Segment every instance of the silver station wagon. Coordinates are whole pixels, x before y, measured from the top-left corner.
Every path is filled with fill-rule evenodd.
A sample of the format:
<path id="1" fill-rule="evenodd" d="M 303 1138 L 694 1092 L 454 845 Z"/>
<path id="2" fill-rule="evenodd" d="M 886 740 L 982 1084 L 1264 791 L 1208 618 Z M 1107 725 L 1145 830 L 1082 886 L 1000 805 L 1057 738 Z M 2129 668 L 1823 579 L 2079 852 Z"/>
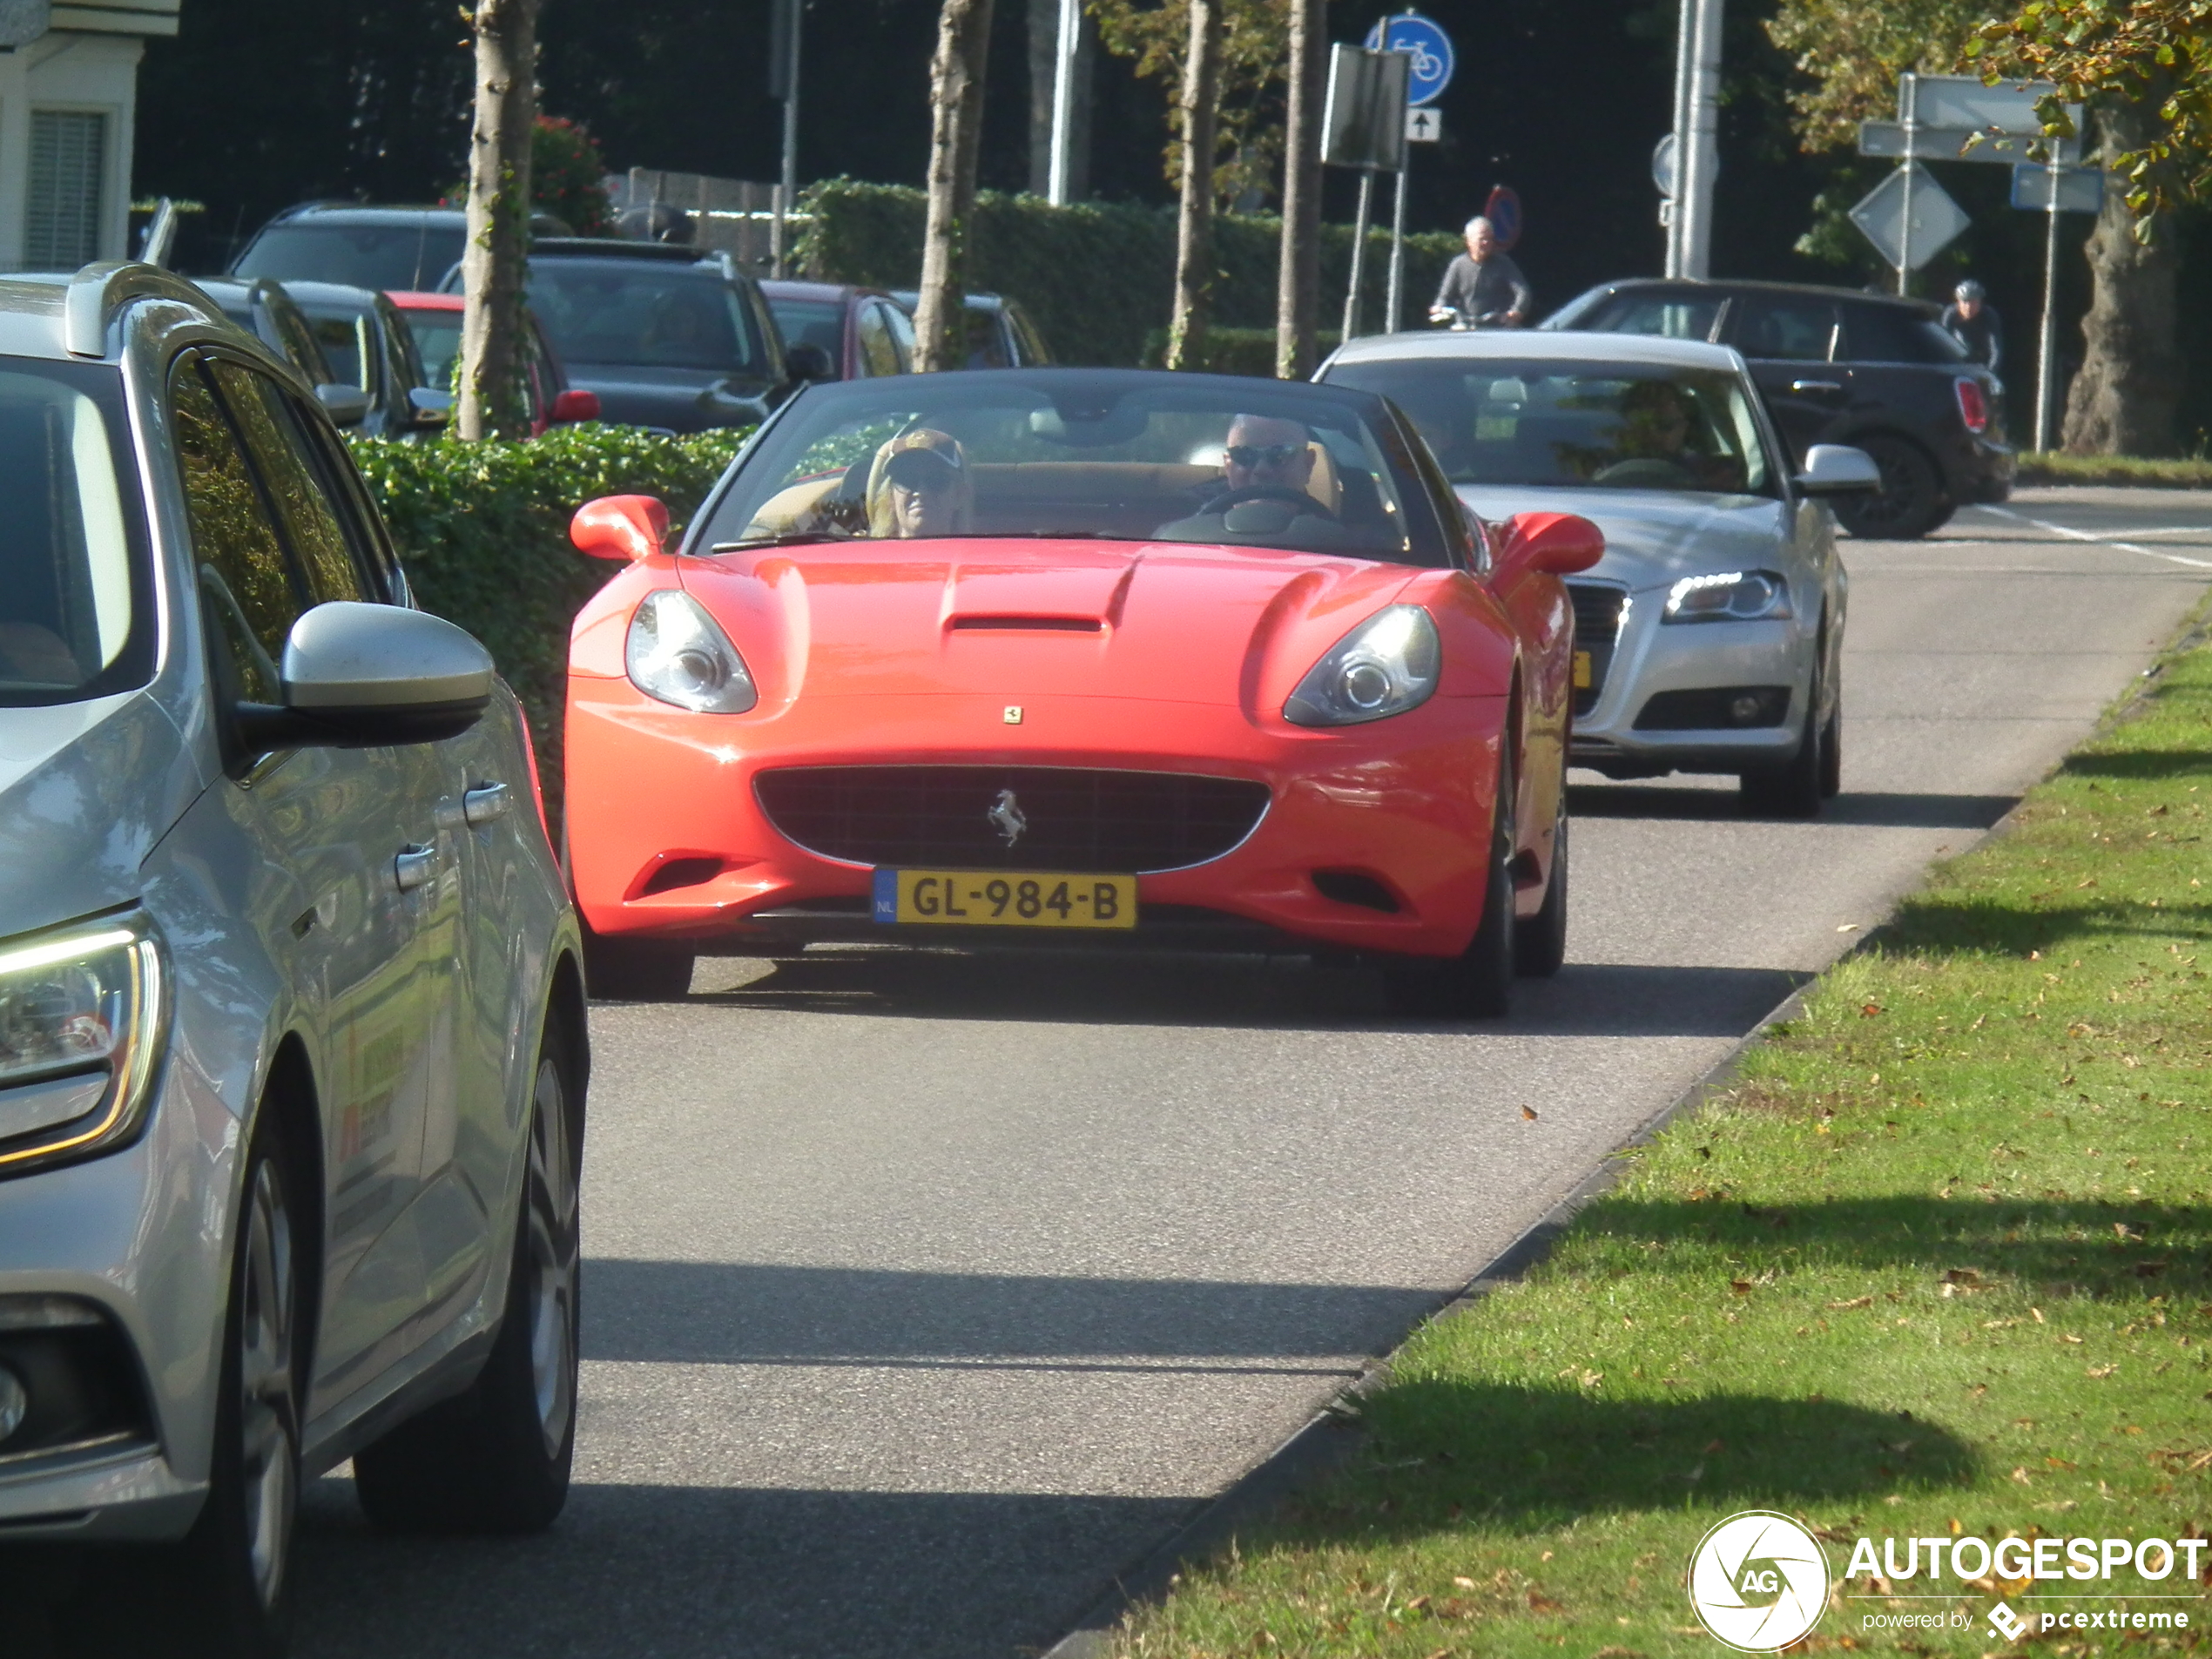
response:
<path id="1" fill-rule="evenodd" d="M 102 265 L 70 278 L 0 280 L 0 1551 L 30 1542 L 153 1545 L 165 1623 L 221 1654 L 266 1655 L 281 1647 L 289 1542 L 300 1480 L 350 1458 L 370 1518 L 393 1528 L 519 1531 L 549 1525 L 566 1494 L 576 1404 L 578 1176 L 588 1055 L 577 926 L 546 838 L 521 710 L 470 636 L 414 608 L 381 523 L 328 419 L 295 374 L 182 280 L 145 266 Z"/>

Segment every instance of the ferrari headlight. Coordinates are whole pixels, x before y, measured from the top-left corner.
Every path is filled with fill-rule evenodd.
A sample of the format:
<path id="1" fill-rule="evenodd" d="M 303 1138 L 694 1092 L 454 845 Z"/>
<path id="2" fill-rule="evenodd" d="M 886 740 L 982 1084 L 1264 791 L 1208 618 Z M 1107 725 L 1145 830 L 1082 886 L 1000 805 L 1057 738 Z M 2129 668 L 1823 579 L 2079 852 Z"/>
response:
<path id="1" fill-rule="evenodd" d="M 1425 610 L 1416 605 L 1395 605 L 1379 612 L 1345 637 L 1305 677 L 1283 708 L 1285 719 L 1305 726 L 1332 726 L 1363 723 L 1399 714 L 1425 702 L 1435 691 L 1440 671 L 1440 644 L 1435 625 Z"/>
<path id="2" fill-rule="evenodd" d="M 1781 619 L 1793 616 L 1785 577 L 1770 571 L 1720 573 L 1681 578 L 1671 587 L 1662 611 L 1662 623 Z"/>
<path id="3" fill-rule="evenodd" d="M 625 664 L 630 679 L 639 690 L 661 701 L 698 712 L 742 713 L 756 706 L 757 688 L 741 656 L 705 609 L 681 590 L 662 589 L 647 595 L 631 621 L 625 644 Z"/>
<path id="4" fill-rule="evenodd" d="M 144 1118 L 166 1016 L 166 979 L 161 950 L 143 916 L 134 914 L 66 927 L 0 947 L 0 1177 L 65 1156 L 78 1156 L 118 1144 L 134 1134 Z"/>

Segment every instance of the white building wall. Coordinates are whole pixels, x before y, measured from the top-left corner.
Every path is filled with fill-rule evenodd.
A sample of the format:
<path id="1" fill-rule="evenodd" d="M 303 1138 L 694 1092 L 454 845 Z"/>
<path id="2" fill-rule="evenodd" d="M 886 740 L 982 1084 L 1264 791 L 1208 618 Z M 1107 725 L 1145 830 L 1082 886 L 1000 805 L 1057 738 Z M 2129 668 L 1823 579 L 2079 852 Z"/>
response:
<path id="1" fill-rule="evenodd" d="M 90 29 L 57 28 L 28 46 L 0 54 L 0 270 L 24 268 L 32 110 L 100 112 L 106 119 L 97 258 L 126 258 L 138 65 L 143 51 L 143 35 L 111 25 Z M 143 33 L 173 33 L 173 5 L 166 30 L 155 15 L 132 20 Z M 57 7 L 57 21 L 78 9 Z"/>

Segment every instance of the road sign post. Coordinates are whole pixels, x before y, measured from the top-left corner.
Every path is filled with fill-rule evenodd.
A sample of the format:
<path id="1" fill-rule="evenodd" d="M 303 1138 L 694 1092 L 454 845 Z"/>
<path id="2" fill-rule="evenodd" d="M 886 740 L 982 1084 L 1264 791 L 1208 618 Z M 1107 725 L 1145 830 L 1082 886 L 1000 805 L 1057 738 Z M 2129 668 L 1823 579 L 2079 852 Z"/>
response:
<path id="1" fill-rule="evenodd" d="M 1396 51 L 1369 51 L 1345 44 L 1332 45 L 1323 124 L 1322 160 L 1329 165 L 1359 168 L 1361 180 L 1351 269 L 1342 327 L 1344 340 L 1357 335 L 1367 232 L 1372 215 L 1374 175 L 1379 171 L 1403 172 L 1406 149 L 1406 114 L 1412 55 Z"/>
<path id="2" fill-rule="evenodd" d="M 1400 325 L 1404 261 L 1404 234 L 1411 142 L 1433 141 L 1440 128 L 1428 108 L 1449 84 L 1455 68 L 1455 54 L 1449 35 L 1432 19 L 1411 10 L 1381 19 L 1369 30 L 1365 44 L 1368 51 L 1396 54 L 1406 58 L 1406 125 L 1395 179 L 1391 246 L 1386 297 L 1385 332 L 1396 332 Z"/>

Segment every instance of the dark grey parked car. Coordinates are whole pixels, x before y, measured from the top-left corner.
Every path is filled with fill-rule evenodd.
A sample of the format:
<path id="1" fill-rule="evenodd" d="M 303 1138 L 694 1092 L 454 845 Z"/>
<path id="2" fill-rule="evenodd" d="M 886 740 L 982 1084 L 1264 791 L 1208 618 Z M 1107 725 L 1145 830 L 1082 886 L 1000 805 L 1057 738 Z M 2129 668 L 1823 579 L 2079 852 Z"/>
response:
<path id="1" fill-rule="evenodd" d="M 353 203 L 313 202 L 285 209 L 264 226 L 232 262 L 230 275 L 329 282 L 381 291 L 434 290 L 460 265 L 465 244 L 465 210 L 456 207 L 371 206 Z M 550 214 L 536 214 L 532 219 L 533 233 L 540 237 L 569 235 L 569 226 Z"/>
<path id="2" fill-rule="evenodd" d="M 1637 334 L 1706 341 L 1733 346 L 1746 359 L 1777 426 L 1801 468 L 1812 444 L 1847 445 L 1866 451 L 1880 469 L 1884 487 L 1871 496 L 1838 499 L 1835 512 L 1844 529 L 1858 536 L 1913 538 L 1937 529 L 1962 503 L 2000 502 L 2009 495 L 2014 469 L 2014 450 L 2006 440 L 2002 384 L 1940 326 L 1939 309 L 1924 302 L 1815 286 L 1752 282 L 1636 280 L 1604 284 L 1577 297 L 1539 325 L 1544 328 Z"/>
<path id="3" fill-rule="evenodd" d="M 290 363 L 310 386 L 336 425 L 359 428 L 370 414 L 372 400 L 367 393 L 332 366 L 314 322 L 282 284 L 272 279 L 245 280 L 203 278 L 196 284 L 228 319 Z"/>
<path id="4" fill-rule="evenodd" d="M 333 378 L 356 387 L 368 397 L 369 408 L 358 429 L 366 435 L 388 437 L 422 435 L 442 429 L 449 422 L 452 396 L 442 388 L 433 388 L 409 325 L 391 300 L 382 293 L 334 283 L 293 281 L 285 289 L 313 328 Z"/>
<path id="5" fill-rule="evenodd" d="M 672 245 L 584 239 L 543 239 L 531 249 L 528 294 L 532 309 L 566 368 L 570 385 L 597 393 L 604 421 L 687 432 L 752 425 L 762 421 L 806 380 L 787 361 L 783 340 L 758 285 L 725 253 Z"/>

